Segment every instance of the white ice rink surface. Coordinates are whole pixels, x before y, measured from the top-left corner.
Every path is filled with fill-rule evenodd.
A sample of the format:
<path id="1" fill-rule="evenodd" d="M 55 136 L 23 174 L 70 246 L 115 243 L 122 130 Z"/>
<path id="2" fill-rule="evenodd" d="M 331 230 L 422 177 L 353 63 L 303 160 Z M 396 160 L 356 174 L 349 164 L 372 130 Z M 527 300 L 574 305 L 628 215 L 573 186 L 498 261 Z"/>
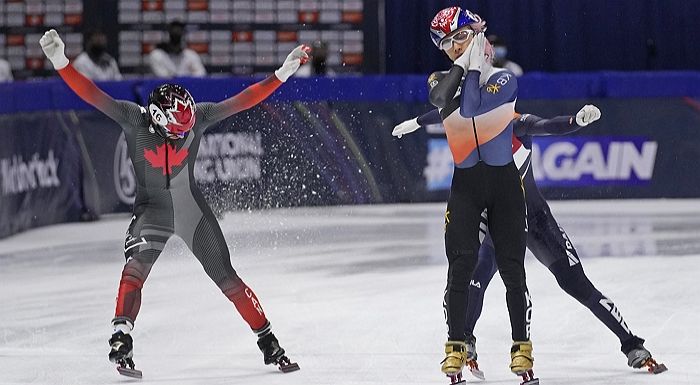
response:
<path id="1" fill-rule="evenodd" d="M 110 217 L 95 223 L 69 224 L 36 229 L 0 241 L 0 384 L 300 384 L 448 384 L 439 369 L 446 332 L 441 305 L 447 267 L 442 245 L 443 204 L 290 209 L 228 214 L 221 223 L 232 253 L 233 266 L 259 296 L 276 333 L 291 358 L 301 364 L 300 372 L 283 374 L 263 364 L 252 333 L 179 239 L 171 240 L 145 284 L 142 308 L 134 332 L 136 365 L 145 373 L 141 381 L 119 376 L 107 356 L 116 292 L 123 262 L 122 245 L 129 216 Z M 657 376 L 628 368 L 617 339 L 584 308 L 560 290 L 551 274 L 531 256 L 527 257 L 528 284 L 534 301 L 532 332 L 536 374 L 543 384 L 700 384 L 697 356 L 700 315 L 700 200 L 656 201 L 576 202 L 553 202 L 553 211 L 576 245 L 591 281 L 617 304 L 632 331 L 648 340 L 646 345 L 670 370 Z M 488 384 L 519 384 L 519 379 L 508 371 L 510 340 L 503 285 L 497 275 L 486 295 L 484 313 L 476 330 L 480 365 L 486 374 Z"/>

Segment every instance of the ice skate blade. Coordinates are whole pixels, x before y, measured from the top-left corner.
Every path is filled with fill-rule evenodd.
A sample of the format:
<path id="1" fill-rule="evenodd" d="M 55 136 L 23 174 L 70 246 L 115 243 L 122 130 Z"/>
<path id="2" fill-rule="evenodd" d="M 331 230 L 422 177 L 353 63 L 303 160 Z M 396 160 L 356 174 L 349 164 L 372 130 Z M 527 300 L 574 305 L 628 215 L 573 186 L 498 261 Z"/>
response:
<path id="1" fill-rule="evenodd" d="M 485 377 L 484 372 L 479 369 L 478 364 L 475 360 L 471 360 L 469 361 L 468 361 L 466 366 L 467 366 L 471 374 L 475 377 L 481 380 L 485 380 Z"/>
<path id="2" fill-rule="evenodd" d="M 462 372 L 461 371 L 457 373 L 452 375 L 447 375 L 447 376 L 450 380 L 450 385 L 464 385 L 466 384 L 466 380 L 464 380 L 462 376 Z"/>
<path id="3" fill-rule="evenodd" d="M 288 373 L 300 370 L 300 368 L 298 364 L 296 363 L 291 363 L 287 365 L 281 365 L 279 366 L 279 370 L 284 373 Z"/>
<path id="4" fill-rule="evenodd" d="M 664 372 L 668 370 L 665 364 L 658 364 L 658 365 L 651 367 L 648 368 L 648 371 L 651 373 L 655 374 L 659 374 Z"/>
<path id="5" fill-rule="evenodd" d="M 282 356 L 277 363 L 278 367 L 278 369 L 284 373 L 294 372 L 295 371 L 300 370 L 300 368 L 298 364 L 293 362 L 291 362 L 289 358 L 285 356 Z"/>
<path id="6" fill-rule="evenodd" d="M 524 373 L 519 373 L 516 375 L 520 375 L 523 380 L 520 385 L 539 385 L 539 379 L 535 377 L 533 372 L 532 369 L 531 369 Z"/>
<path id="7" fill-rule="evenodd" d="M 486 380 L 484 372 L 477 368 L 469 368 L 470 373 L 475 377 L 481 380 Z"/>
<path id="8" fill-rule="evenodd" d="M 118 366 L 117 371 L 122 375 L 133 378 L 141 379 L 142 377 L 142 372 L 139 370 Z"/>

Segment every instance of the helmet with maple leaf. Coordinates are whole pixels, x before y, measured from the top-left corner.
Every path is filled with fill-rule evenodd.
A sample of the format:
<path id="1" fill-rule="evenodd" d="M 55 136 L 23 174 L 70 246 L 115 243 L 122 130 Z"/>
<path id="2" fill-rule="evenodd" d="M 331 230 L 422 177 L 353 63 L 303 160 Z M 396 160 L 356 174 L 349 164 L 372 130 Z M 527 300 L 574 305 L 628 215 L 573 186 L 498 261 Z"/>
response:
<path id="1" fill-rule="evenodd" d="M 154 126 L 162 135 L 173 138 L 183 138 L 187 132 L 191 130 L 195 123 L 196 104 L 190 93 L 182 86 L 175 84 L 163 84 L 152 91 L 148 99 L 148 113 Z"/>

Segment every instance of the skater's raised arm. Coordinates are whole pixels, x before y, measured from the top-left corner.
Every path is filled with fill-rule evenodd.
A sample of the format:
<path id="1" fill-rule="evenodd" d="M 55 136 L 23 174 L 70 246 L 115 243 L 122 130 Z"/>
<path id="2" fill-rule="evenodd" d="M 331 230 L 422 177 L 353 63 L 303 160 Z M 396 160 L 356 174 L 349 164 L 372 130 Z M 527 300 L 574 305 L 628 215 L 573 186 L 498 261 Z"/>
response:
<path id="1" fill-rule="evenodd" d="M 518 85 L 515 75 L 507 70 L 499 70 L 494 72 L 487 70 L 485 49 L 486 39 L 482 33 L 475 36 L 466 52 L 458 60 L 469 54 L 469 67 L 462 87 L 460 113 L 462 117 L 468 118 L 478 116 L 490 111 L 504 104 L 515 101 L 517 97 Z M 489 76 L 485 81 L 483 88 L 480 83 L 485 76 Z"/>
<path id="2" fill-rule="evenodd" d="M 601 111 L 595 105 L 586 105 L 574 116 L 561 116 L 549 119 L 545 119 L 531 114 L 524 114 L 518 117 L 514 123 L 514 135 L 519 136 L 531 135 L 532 136 L 563 135 L 571 133 L 576 131 L 601 118 Z"/>
<path id="3" fill-rule="evenodd" d="M 300 45 L 293 50 L 287 57 L 285 61 L 279 69 L 272 75 L 263 80 L 248 87 L 246 89 L 232 97 L 215 104 L 204 104 L 204 118 L 213 123 L 224 119 L 241 111 L 251 108 L 267 98 L 283 83 L 297 71 L 300 66 L 309 60 L 309 55 L 310 47 L 304 45 Z"/>
<path id="4" fill-rule="evenodd" d="M 117 101 L 105 93 L 100 89 L 89 79 L 76 70 L 69 61 L 65 54 L 65 44 L 55 30 L 51 29 L 41 37 L 40 42 L 43 51 L 61 77 L 72 90 L 82 99 L 110 117 L 117 122 L 121 122 L 130 115 L 125 111 L 130 107 L 138 108 L 134 103 L 125 101 Z"/>

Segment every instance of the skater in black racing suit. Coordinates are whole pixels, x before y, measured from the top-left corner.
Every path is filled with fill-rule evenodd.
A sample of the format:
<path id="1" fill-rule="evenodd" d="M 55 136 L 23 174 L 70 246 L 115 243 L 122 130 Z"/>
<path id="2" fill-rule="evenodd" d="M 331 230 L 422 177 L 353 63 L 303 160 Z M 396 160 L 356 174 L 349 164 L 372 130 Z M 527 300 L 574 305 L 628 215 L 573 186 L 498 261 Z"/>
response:
<path id="1" fill-rule="evenodd" d="M 578 254 L 567 234 L 554 217 L 549 206 L 536 185 L 531 162 L 531 156 L 533 136 L 562 135 L 575 132 L 599 119 L 601 115 L 600 110 L 592 105 L 586 105 L 574 116 L 559 116 L 547 120 L 531 114 L 516 114 L 513 125 L 512 153 L 524 183 L 528 218 L 527 246 L 536 258 L 550 270 L 563 290 L 582 304 L 619 339 L 622 353 L 626 355 L 628 366 L 635 368 L 648 368 L 657 373 L 665 370 L 665 366 L 658 365 L 644 345 L 645 340 L 632 333 L 621 313 L 614 303 L 597 289 L 585 274 Z M 467 310 L 465 325 L 465 334 L 471 336 L 468 348 L 471 357 L 477 357 L 473 332 L 475 325 L 481 314 L 485 291 L 497 270 L 496 261 L 496 252 L 488 228 L 488 214 L 484 212 L 481 219 L 480 236 L 482 240 L 478 259 L 468 291 Z M 418 117 L 401 123 L 394 128 L 393 135 L 400 137 L 416 130 L 422 126 L 441 123 L 440 112 L 436 109 Z"/>
<path id="2" fill-rule="evenodd" d="M 42 48 L 62 78 L 76 94 L 118 123 L 124 131 L 138 184 L 132 219 L 126 235 L 124 250 L 126 261 L 121 276 L 113 325 L 114 333 L 110 341 L 109 359 L 123 365 L 125 359 L 132 368 L 133 341 L 130 334 L 140 308 L 142 287 L 152 267 L 169 239 L 175 234 L 182 239 L 202 265 L 206 273 L 232 303 L 257 336 L 259 349 L 263 352 L 265 364 L 279 364 L 287 368 L 289 363 L 271 330 L 259 300 L 232 267 L 226 242 L 216 219 L 195 182 L 193 172 L 201 138 L 208 127 L 232 115 L 256 105 L 271 94 L 308 59 L 308 48 L 300 45 L 290 53 L 282 67 L 269 77 L 249 87 L 240 93 L 219 103 L 195 103 L 188 91 L 179 85 L 165 84 L 155 89 L 149 96 L 148 106 L 144 108 L 132 102 L 112 99 L 88 79 L 74 69 L 64 54 L 64 44 L 56 32 L 52 29 L 41 38 Z"/>

